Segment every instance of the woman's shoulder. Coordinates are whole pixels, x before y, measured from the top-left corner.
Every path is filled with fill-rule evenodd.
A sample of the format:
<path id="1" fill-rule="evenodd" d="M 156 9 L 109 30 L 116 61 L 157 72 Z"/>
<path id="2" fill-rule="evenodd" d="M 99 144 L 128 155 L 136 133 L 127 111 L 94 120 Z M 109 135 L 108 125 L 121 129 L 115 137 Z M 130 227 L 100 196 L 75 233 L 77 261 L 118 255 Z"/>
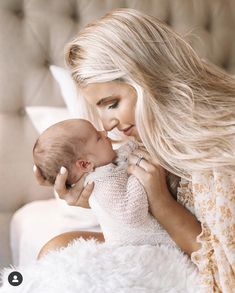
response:
<path id="1" fill-rule="evenodd" d="M 200 171 L 194 172 L 192 174 L 192 184 L 194 188 L 201 186 L 207 186 L 212 188 L 214 185 L 223 187 L 224 186 L 225 188 L 229 185 L 235 186 L 235 174 L 233 174 L 230 170 L 225 167 L 220 167 L 209 170 Z"/>

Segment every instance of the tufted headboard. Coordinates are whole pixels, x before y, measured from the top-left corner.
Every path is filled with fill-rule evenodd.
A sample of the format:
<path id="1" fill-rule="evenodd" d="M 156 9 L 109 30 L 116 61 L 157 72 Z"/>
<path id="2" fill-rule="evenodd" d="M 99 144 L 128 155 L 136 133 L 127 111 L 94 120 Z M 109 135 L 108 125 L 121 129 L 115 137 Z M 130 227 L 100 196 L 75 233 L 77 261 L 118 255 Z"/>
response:
<path id="1" fill-rule="evenodd" d="M 0 7 L 0 267 L 8 265 L 11 261 L 9 242 L 9 225 L 11 217 L 16 210 L 25 204 L 36 199 L 45 199 L 53 196 L 52 189 L 38 186 L 33 176 L 31 152 L 37 133 L 25 111 L 25 107 L 38 105 L 49 106 L 64 106 L 58 87 L 49 70 L 49 64 L 63 66 L 63 49 L 66 42 L 82 27 L 91 20 L 103 15 L 107 11 L 119 7 L 129 7 L 141 10 L 157 17 L 165 21 L 177 31 L 185 36 L 202 58 L 209 60 L 235 75 L 235 0 L 105 0 L 0 0 Z"/>

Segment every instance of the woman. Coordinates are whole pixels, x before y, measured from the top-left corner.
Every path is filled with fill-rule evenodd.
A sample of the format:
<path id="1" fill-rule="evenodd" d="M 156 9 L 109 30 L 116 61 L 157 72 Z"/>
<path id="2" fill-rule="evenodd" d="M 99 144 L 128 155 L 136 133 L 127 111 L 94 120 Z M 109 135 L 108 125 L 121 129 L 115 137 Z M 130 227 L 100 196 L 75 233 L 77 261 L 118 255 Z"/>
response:
<path id="1" fill-rule="evenodd" d="M 231 292 L 235 286 L 235 168 L 235 79 L 218 68 L 201 60 L 187 43 L 162 22 L 152 17 L 131 9 L 120 9 L 111 12 L 99 20 L 88 25 L 79 34 L 67 47 L 66 60 L 80 93 L 88 104 L 89 116 L 97 113 L 105 130 L 110 131 L 115 128 L 127 135 L 141 140 L 148 152 L 141 161 L 135 154 L 130 156 L 129 172 L 139 179 L 147 192 L 151 211 L 155 218 L 159 221 L 182 250 L 189 254 L 198 267 L 201 274 L 206 292 Z M 83 188 L 83 179 L 71 190 L 64 189 L 67 172 L 63 167 L 55 185 L 56 192 L 70 204 L 88 207 L 88 199 L 93 187 L 92 183 Z M 181 178 L 177 195 L 178 202 L 173 199 L 166 183 L 166 170 Z M 80 235 L 67 233 L 52 240 L 44 250 L 54 247 L 67 244 L 71 239 Z M 34 170 L 40 184 L 46 184 L 39 172 Z M 102 234 L 96 234 L 99 240 L 103 240 Z"/>

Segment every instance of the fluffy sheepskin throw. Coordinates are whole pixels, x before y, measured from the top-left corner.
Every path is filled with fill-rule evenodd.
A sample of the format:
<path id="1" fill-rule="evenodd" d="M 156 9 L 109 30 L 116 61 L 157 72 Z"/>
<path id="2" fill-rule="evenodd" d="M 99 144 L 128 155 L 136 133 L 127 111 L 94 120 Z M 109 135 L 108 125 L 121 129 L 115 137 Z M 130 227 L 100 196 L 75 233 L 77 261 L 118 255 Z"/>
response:
<path id="1" fill-rule="evenodd" d="M 26 266 L 6 268 L 1 272 L 1 277 L 3 285 L 0 289 L 0 293 L 9 293 L 13 292 L 26 293 L 103 293 L 164 293 L 168 292 L 173 293 L 192 293 L 201 292 L 199 288 L 199 277 L 196 269 L 189 258 L 176 249 L 164 246 L 160 247 L 147 245 L 139 246 L 112 246 L 105 243 L 97 243 L 93 239 L 86 241 L 81 238 L 72 242 L 68 247 L 58 250 L 50 252 L 38 261 L 36 261 Z M 23 276 L 23 282 L 18 286 L 11 286 L 8 282 L 8 275 L 15 270 L 20 272 Z"/>

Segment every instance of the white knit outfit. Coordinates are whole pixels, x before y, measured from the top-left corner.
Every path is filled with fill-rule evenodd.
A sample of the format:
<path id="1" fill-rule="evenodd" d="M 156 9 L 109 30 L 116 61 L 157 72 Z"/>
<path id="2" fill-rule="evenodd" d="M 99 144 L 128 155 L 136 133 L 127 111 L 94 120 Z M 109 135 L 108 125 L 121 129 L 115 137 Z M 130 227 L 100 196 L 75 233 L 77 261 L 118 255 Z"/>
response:
<path id="1" fill-rule="evenodd" d="M 133 141 L 129 141 L 128 143 L 120 147 L 117 151 L 117 158 L 115 162 L 101 167 L 97 167 L 94 172 L 90 173 L 86 178 L 86 182 L 92 180 L 95 182 L 94 189 L 90 197 L 89 202 L 90 206 L 96 215 L 101 226 L 106 242 L 123 245 L 141 245 L 148 244 L 153 245 L 162 244 L 172 246 L 177 246 L 167 233 L 152 215 L 148 212 L 148 202 L 146 193 L 143 187 L 135 176 L 127 174 L 127 169 L 128 163 L 127 159 L 129 154 L 138 147 L 137 143 Z"/>

